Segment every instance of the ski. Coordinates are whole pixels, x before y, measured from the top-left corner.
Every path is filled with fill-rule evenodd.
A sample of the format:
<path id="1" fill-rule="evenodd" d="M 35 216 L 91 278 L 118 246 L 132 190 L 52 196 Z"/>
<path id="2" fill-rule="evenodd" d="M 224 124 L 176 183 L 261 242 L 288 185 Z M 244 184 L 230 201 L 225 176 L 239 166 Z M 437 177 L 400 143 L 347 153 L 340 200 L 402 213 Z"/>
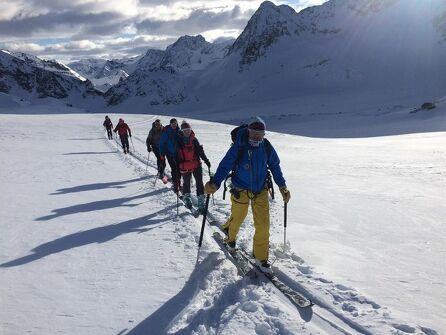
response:
<path id="1" fill-rule="evenodd" d="M 227 257 L 231 260 L 238 270 L 241 275 L 243 276 L 256 277 L 256 274 L 249 262 L 243 257 L 241 255 L 238 249 L 234 251 L 229 251 L 227 246 L 222 235 L 218 232 L 214 232 L 212 236 L 217 243 L 220 247 L 225 253 Z"/>
<path id="2" fill-rule="evenodd" d="M 314 305 L 312 301 L 301 294 L 297 292 L 279 279 L 278 277 L 273 274 L 267 274 L 260 270 L 256 264 L 255 259 L 248 254 L 244 249 L 240 249 L 239 253 L 242 257 L 261 273 L 280 291 L 295 305 L 300 308 L 305 308 L 310 307 Z"/>
<path id="3" fill-rule="evenodd" d="M 305 308 L 310 307 L 314 305 L 312 301 L 296 291 L 287 285 L 274 275 L 275 274 L 270 275 L 265 273 L 259 269 L 256 263 L 254 258 L 249 255 L 244 249 L 237 249 L 237 255 L 245 261 L 243 262 L 249 263 L 250 267 L 256 269 L 258 273 L 262 274 L 265 277 L 280 291 L 296 306 L 300 308 Z M 207 220 L 211 226 L 217 227 L 224 233 L 221 229 L 221 226 L 219 222 L 215 220 Z M 215 232 L 214 234 L 219 234 L 222 241 L 224 239 L 220 233 Z"/>

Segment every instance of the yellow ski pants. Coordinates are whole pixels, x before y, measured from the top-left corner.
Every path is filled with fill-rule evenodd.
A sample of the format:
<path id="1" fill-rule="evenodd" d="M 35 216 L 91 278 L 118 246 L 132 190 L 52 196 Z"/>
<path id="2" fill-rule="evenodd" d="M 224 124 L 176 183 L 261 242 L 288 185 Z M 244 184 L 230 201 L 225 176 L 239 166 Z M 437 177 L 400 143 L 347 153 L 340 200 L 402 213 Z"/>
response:
<path id="1" fill-rule="evenodd" d="M 248 212 L 249 203 L 251 203 L 251 207 L 253 215 L 255 232 L 253 240 L 253 252 L 256 259 L 261 260 L 268 260 L 269 244 L 269 234 L 270 222 L 269 211 L 268 190 L 264 189 L 261 193 L 257 194 L 244 190 L 240 191 L 240 196 L 238 199 L 231 195 L 231 215 L 227 222 L 222 227 L 223 229 L 227 228 L 229 229 L 228 233 L 229 235 L 227 241 L 230 242 L 235 241 L 241 225 L 246 217 Z"/>

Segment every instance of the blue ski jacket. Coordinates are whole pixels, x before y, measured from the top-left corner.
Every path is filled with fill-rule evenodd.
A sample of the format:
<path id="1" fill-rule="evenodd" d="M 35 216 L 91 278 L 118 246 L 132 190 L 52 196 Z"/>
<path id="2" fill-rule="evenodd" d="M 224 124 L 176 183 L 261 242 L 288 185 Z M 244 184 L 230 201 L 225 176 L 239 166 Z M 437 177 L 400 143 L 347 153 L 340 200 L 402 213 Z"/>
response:
<path id="1" fill-rule="evenodd" d="M 275 149 L 271 146 L 271 151 L 268 158 L 264 140 L 258 147 L 251 146 L 248 141 L 247 128 L 238 131 L 235 143 L 230 147 L 222 161 L 221 161 L 213 178 L 213 182 L 219 187 L 224 180 L 229 174 L 231 170 L 235 171 L 232 177 L 232 185 L 237 188 L 250 191 L 256 193 L 261 192 L 265 186 L 267 175 L 267 169 L 269 168 L 276 184 L 280 187 L 286 186 L 286 182 L 283 176 L 280 166 L 280 160 Z M 242 152 L 238 161 L 239 152 Z"/>
<path id="2" fill-rule="evenodd" d="M 178 126 L 175 130 L 169 125 L 164 128 L 163 134 L 161 136 L 159 144 L 160 151 L 160 155 L 164 156 L 166 154 L 174 156 L 176 154 L 177 150 L 178 143 L 177 141 L 178 137 L 182 134 Z"/>

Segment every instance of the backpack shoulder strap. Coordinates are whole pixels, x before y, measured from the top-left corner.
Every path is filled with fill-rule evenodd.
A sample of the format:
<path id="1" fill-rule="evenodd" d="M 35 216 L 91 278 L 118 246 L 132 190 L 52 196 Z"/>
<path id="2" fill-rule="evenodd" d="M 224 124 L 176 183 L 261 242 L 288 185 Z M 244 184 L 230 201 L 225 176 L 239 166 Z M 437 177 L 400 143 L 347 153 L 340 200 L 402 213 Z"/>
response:
<path id="1" fill-rule="evenodd" d="M 272 145 L 268 139 L 264 138 L 264 144 L 265 150 L 267 157 L 268 161 L 269 160 L 272 150 Z"/>

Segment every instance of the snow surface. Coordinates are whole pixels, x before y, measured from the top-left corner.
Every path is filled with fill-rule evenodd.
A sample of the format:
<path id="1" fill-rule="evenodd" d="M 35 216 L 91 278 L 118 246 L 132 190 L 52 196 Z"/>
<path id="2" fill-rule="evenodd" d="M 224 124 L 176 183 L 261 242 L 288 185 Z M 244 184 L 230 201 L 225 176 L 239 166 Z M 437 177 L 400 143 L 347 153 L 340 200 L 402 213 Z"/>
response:
<path id="1" fill-rule="evenodd" d="M 22 115 L 0 115 L 1 184 L 0 241 L 0 333 L 9 334 L 312 334 L 446 334 L 445 312 L 446 296 L 445 278 L 446 194 L 446 132 L 430 132 L 363 138 L 313 138 L 269 132 L 268 137 L 279 153 L 292 198 L 289 207 L 287 234 L 289 245 L 283 246 L 283 210 L 279 198 L 271 202 L 271 259 L 278 277 L 316 302 L 312 310 L 298 310 L 265 281 L 239 277 L 235 268 L 211 238 L 212 227 L 206 226 L 203 248 L 198 252 L 197 243 L 202 219 L 194 219 L 182 205 L 177 216 L 175 195 L 160 182 L 154 186 L 155 164 L 152 156 L 147 167 L 144 141 L 155 115 L 128 115 L 124 117 L 133 132 L 132 155 L 124 156 L 113 141 L 106 140 L 102 127 L 103 115 L 87 114 L 34 115 L 43 111 L 40 106 L 22 106 Z M 189 120 L 215 168 L 229 146 L 229 125 L 195 120 Z M 440 123 L 445 121 L 446 105 L 441 101 L 433 111 L 406 112 L 406 123 L 417 129 L 421 123 Z M 229 201 L 223 201 L 219 190 L 209 211 L 222 222 L 229 214 Z M 239 235 L 239 244 L 251 249 L 252 221 L 249 215 Z M 45 106 L 48 112 L 69 112 L 73 109 L 54 104 Z M 110 115 L 113 122 L 123 115 Z M 160 117 L 165 124 L 170 117 Z M 354 119 L 344 127 L 354 126 Z M 11 109 L 0 108 L 1 114 Z"/>

